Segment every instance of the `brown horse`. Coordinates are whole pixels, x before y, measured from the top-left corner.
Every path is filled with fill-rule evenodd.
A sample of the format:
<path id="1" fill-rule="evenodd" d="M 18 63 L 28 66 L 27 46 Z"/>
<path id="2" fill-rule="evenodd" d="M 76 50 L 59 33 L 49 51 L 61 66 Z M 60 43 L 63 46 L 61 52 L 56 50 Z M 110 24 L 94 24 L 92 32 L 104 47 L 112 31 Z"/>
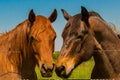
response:
<path id="1" fill-rule="evenodd" d="M 37 77 L 35 71 L 35 67 L 37 63 L 39 67 L 42 75 L 44 77 L 48 77 L 52 76 L 52 74 L 54 66 L 52 58 L 52 56 L 54 49 L 54 42 L 56 35 L 51 23 L 55 21 L 57 17 L 57 12 L 55 9 L 53 12 L 50 16 L 49 18 L 39 15 L 35 16 L 35 14 L 32 9 L 29 14 L 29 18 L 20 24 L 14 29 L 0 36 L 0 80 L 9 80 L 7 79 L 16 80 L 26 79 L 31 80 L 37 80 Z"/>
<path id="2" fill-rule="evenodd" d="M 64 17 L 68 22 L 67 23 L 62 34 L 63 40 L 63 45 L 57 62 L 56 63 L 56 70 L 55 70 L 58 76 L 68 78 L 74 68 L 83 62 L 89 59 L 93 56 L 95 61 L 95 65 L 91 76 L 92 79 L 105 79 L 120 78 L 120 58 L 119 60 L 120 52 L 120 40 L 116 34 L 111 30 L 106 22 L 102 19 L 98 13 L 94 12 L 89 12 L 85 9 L 87 8 L 82 7 L 82 9 L 81 14 L 78 14 L 74 16 L 70 16 L 65 10 L 62 10 Z"/>

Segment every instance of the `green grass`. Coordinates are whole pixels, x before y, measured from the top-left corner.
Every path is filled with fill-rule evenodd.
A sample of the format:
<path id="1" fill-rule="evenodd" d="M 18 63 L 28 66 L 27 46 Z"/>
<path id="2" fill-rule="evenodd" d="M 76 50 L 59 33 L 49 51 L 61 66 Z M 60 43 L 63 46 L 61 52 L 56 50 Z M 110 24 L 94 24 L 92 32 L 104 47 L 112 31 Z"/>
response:
<path id="1" fill-rule="evenodd" d="M 74 69 L 70 77 L 68 78 L 71 79 L 90 79 L 91 74 L 94 64 L 94 59 L 92 58 L 88 61 L 84 62 Z M 55 73 L 55 71 L 52 76 L 53 77 L 47 78 L 43 78 L 40 73 L 38 67 L 36 67 L 36 72 L 39 80 L 40 79 L 57 79 L 62 80 L 62 78 L 58 77 Z M 55 52 L 53 57 L 54 59 L 55 62 L 58 56 L 58 53 L 60 52 Z"/>

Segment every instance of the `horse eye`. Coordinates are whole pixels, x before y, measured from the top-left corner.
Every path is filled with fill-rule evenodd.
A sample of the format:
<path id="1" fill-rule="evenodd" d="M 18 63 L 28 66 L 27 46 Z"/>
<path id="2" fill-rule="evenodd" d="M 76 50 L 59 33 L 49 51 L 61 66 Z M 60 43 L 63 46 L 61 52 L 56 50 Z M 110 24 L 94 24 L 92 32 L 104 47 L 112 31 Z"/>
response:
<path id="1" fill-rule="evenodd" d="M 83 35 L 79 35 L 78 37 L 77 35 L 77 39 L 82 39 L 83 37 Z"/>
<path id="2" fill-rule="evenodd" d="M 83 34 L 87 34 L 88 32 L 89 31 L 85 30 L 84 29 Z"/>
<path id="3" fill-rule="evenodd" d="M 30 40 L 33 41 L 35 40 L 33 36 L 31 36 Z"/>

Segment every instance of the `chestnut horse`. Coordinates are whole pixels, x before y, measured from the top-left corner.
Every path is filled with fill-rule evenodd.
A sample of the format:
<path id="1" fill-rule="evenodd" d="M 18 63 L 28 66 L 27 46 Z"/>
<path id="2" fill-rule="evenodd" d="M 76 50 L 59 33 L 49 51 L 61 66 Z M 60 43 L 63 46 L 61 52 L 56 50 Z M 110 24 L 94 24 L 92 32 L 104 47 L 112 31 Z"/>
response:
<path id="1" fill-rule="evenodd" d="M 55 70 L 58 76 L 67 78 L 71 74 L 72 70 L 76 68 L 76 66 L 77 66 L 83 62 L 90 59 L 93 55 L 95 61 L 95 65 L 92 72 L 91 78 L 94 79 L 119 79 L 120 77 L 120 58 L 119 60 L 120 52 L 120 40 L 118 36 L 111 30 L 106 22 L 102 19 L 98 13 L 94 12 L 89 12 L 85 9 L 87 8 L 82 7 L 82 9 L 81 14 L 78 14 L 74 16 L 69 15 L 66 11 L 62 9 L 63 14 L 65 19 L 68 21 L 64 29 L 62 34 L 63 40 L 63 45 L 59 55 L 58 59 L 56 63 L 56 70 Z"/>
<path id="2" fill-rule="evenodd" d="M 40 71 L 43 77 L 48 77 L 52 76 L 52 74 L 54 66 L 52 58 L 53 53 L 54 49 L 54 42 L 56 35 L 51 23 L 55 21 L 57 17 L 57 12 L 55 9 L 53 12 L 50 16 L 49 18 L 39 15 L 35 16 L 35 14 L 33 10 L 31 10 L 29 14 L 28 19 L 18 25 L 12 30 L 0 36 L 0 80 L 9 80 L 7 79 L 14 80 L 20 80 L 24 79 L 33 80 L 37 80 L 37 77 L 35 72 L 35 68 L 37 64 L 38 64 Z"/>

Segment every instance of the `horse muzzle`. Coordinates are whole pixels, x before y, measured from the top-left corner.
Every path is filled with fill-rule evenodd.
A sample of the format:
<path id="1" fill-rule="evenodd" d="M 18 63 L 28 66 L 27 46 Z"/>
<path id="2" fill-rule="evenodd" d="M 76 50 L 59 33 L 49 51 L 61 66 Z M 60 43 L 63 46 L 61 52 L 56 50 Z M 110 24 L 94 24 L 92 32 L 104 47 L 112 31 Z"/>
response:
<path id="1" fill-rule="evenodd" d="M 41 72 L 40 70 L 42 77 L 51 77 L 52 76 L 55 65 L 53 63 L 52 67 L 47 67 L 44 63 L 41 68 Z"/>
<path id="2" fill-rule="evenodd" d="M 58 76 L 62 78 L 68 78 L 70 76 L 71 72 L 71 70 L 67 75 L 65 66 L 61 65 L 60 67 L 56 67 L 55 71 Z"/>

